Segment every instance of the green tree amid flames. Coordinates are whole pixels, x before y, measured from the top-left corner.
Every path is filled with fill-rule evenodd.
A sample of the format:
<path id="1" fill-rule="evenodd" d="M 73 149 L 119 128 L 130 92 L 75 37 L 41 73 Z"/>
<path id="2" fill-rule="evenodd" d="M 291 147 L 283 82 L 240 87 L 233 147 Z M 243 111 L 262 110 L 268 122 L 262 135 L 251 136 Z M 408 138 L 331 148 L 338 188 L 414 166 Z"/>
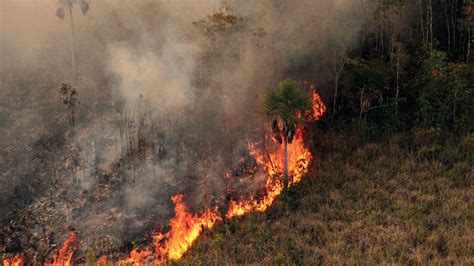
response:
<path id="1" fill-rule="evenodd" d="M 305 93 L 298 85 L 296 81 L 290 80 L 286 80 L 279 83 L 279 86 L 277 90 L 269 90 L 263 95 L 262 104 L 263 114 L 273 119 L 272 125 L 272 129 L 275 138 L 279 143 L 284 145 L 284 186 L 288 187 L 288 162 L 287 145 L 292 142 L 296 129 L 296 125 L 302 121 L 302 116 L 310 106 L 311 99 L 309 94 Z"/>

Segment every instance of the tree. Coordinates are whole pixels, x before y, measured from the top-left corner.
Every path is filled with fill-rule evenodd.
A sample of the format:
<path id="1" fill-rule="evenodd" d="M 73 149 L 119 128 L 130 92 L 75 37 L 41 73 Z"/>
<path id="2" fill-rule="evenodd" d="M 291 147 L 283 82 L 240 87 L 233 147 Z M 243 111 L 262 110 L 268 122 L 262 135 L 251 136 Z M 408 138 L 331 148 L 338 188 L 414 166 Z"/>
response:
<path id="1" fill-rule="evenodd" d="M 77 99 L 77 94 L 78 96 L 77 90 L 67 83 L 62 83 L 59 89 L 60 94 L 63 102 L 67 107 L 69 111 L 69 119 L 72 131 L 74 131 L 75 125 L 75 106 L 80 103 Z"/>
<path id="2" fill-rule="evenodd" d="M 350 77 L 352 86 L 357 89 L 358 100 L 359 104 L 359 110 L 358 127 L 360 128 L 362 124 L 362 119 L 364 114 L 366 114 L 372 110 L 386 106 L 381 105 L 383 101 L 382 89 L 385 83 L 385 74 L 381 70 L 376 68 L 372 66 L 365 65 L 361 65 L 361 66 L 353 70 Z"/>
<path id="3" fill-rule="evenodd" d="M 288 165 L 287 144 L 292 142 L 296 127 L 296 124 L 301 122 L 302 116 L 309 107 L 311 99 L 309 95 L 302 90 L 298 85 L 296 81 L 290 80 L 280 82 L 278 91 L 270 90 L 265 93 L 262 100 L 262 108 L 263 114 L 273 119 L 272 128 L 279 143 L 283 142 L 284 148 L 284 187 L 288 187 Z M 280 130 L 280 124 L 282 125 Z"/>
<path id="4" fill-rule="evenodd" d="M 358 17 L 354 17 L 346 13 L 348 11 L 340 10 L 336 10 L 334 23 L 331 26 L 329 34 L 327 38 L 327 50 L 331 51 L 332 57 L 332 70 L 334 74 L 333 112 L 336 113 L 339 94 L 339 82 L 347 62 L 348 58 L 348 50 L 352 43 L 355 41 L 354 36 L 348 29 L 352 29 L 358 25 Z"/>
<path id="5" fill-rule="evenodd" d="M 403 26 L 402 8 L 407 4 L 407 0 L 371 0 L 373 7 L 373 17 L 378 27 L 379 27 L 378 34 L 377 46 L 381 57 L 384 58 L 392 45 L 391 41 L 394 39 L 389 36 L 393 36 L 394 32 L 395 18 L 397 14 L 399 18 L 399 24 Z M 389 43 L 387 44 L 387 40 Z"/>
<path id="6" fill-rule="evenodd" d="M 71 52 L 72 68 L 73 80 L 77 80 L 77 72 L 76 63 L 75 46 L 76 48 L 75 40 L 74 21 L 73 16 L 72 9 L 75 4 L 80 4 L 82 13 L 85 14 L 89 11 L 89 4 L 88 0 L 59 0 L 59 5 L 56 11 L 56 15 L 61 19 L 64 19 L 65 13 L 65 9 L 67 9 L 69 14 L 70 21 L 71 39 Z"/>
<path id="7" fill-rule="evenodd" d="M 416 88 L 418 93 L 416 110 L 418 124 L 425 127 L 435 127 L 443 129 L 449 129 L 461 124 L 470 126 L 473 112 L 472 97 L 474 91 L 474 87 L 469 85 L 469 76 L 471 76 L 472 70 L 462 64 L 449 62 L 446 52 L 434 50 L 432 57 L 427 57 L 422 63 L 418 70 L 416 78 L 417 84 Z"/>
<path id="8" fill-rule="evenodd" d="M 446 23 L 447 43 L 447 52 L 450 53 L 451 51 L 451 33 L 452 29 L 451 28 L 452 26 L 450 21 L 449 12 L 453 8 L 449 9 L 448 8 L 453 6 L 454 4 L 452 0 L 441 0 L 441 4 L 443 7 Z"/>
<path id="9" fill-rule="evenodd" d="M 339 84 L 338 86 L 339 79 L 346 63 L 346 48 L 343 48 L 339 50 L 340 54 L 338 57 L 338 51 L 335 47 L 333 53 L 333 63 L 334 81 L 334 85 L 333 108 L 333 113 L 337 112 L 336 111 L 337 102 L 338 94 L 338 90 Z"/>
<path id="10" fill-rule="evenodd" d="M 404 68 L 407 63 L 409 59 L 402 42 L 398 41 L 392 41 L 392 51 L 390 56 L 391 60 L 395 73 L 395 85 L 396 89 L 395 102 L 395 117 L 398 121 L 399 107 L 399 99 L 401 83 L 403 77 L 402 76 L 404 72 Z"/>
<path id="11" fill-rule="evenodd" d="M 468 0 L 463 2 L 463 18 L 461 24 L 462 28 L 465 32 L 464 36 L 466 37 L 465 58 L 465 62 L 469 64 L 469 58 L 471 53 L 472 33 L 472 29 L 474 26 L 474 0 Z"/>

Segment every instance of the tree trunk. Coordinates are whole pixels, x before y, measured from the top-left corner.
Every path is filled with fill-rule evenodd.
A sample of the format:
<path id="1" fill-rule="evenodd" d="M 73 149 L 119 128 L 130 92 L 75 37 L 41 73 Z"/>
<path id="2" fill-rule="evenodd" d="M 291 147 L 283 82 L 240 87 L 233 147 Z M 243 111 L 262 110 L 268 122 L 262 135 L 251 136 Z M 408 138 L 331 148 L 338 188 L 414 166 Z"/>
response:
<path id="1" fill-rule="evenodd" d="M 362 35 L 359 54 L 359 58 L 362 58 L 362 55 L 364 50 L 367 34 L 367 23 L 368 23 L 366 7 L 364 3 L 366 2 L 363 0 L 361 0 L 361 1 L 360 5 L 362 6 L 363 14 Z"/>
<path id="2" fill-rule="evenodd" d="M 334 76 L 335 82 L 334 94 L 333 99 L 333 113 L 335 113 L 337 104 L 338 92 L 338 80 L 343 69 L 345 65 L 345 58 L 346 54 L 345 47 L 343 47 L 341 51 L 341 60 L 342 60 L 341 64 L 338 69 L 337 62 L 337 49 L 334 49 L 333 54 L 333 69 L 335 77 Z"/>
<path id="3" fill-rule="evenodd" d="M 447 31 L 447 38 L 448 50 L 448 54 L 450 53 L 451 49 L 451 38 L 450 25 L 448 13 L 447 6 L 444 6 L 444 10 L 446 19 Z"/>
<path id="4" fill-rule="evenodd" d="M 471 33 L 472 29 L 470 28 L 468 29 L 467 44 L 466 61 L 466 63 L 469 63 L 470 52 L 471 48 Z"/>
<path id="5" fill-rule="evenodd" d="M 396 79 L 396 91 L 395 108 L 395 114 L 397 121 L 398 119 L 398 105 L 399 89 L 399 85 L 400 67 L 400 45 L 402 44 L 398 44 L 397 55 L 397 62 Z"/>
<path id="6" fill-rule="evenodd" d="M 429 19 L 429 28 L 430 34 L 429 33 L 430 40 L 429 38 L 430 44 L 430 54 L 432 57 L 433 51 L 433 17 L 432 0 L 429 0 Z"/>
<path id="7" fill-rule="evenodd" d="M 452 46 L 454 50 L 456 46 L 456 21 L 455 21 L 457 1 L 455 1 L 451 8 L 451 16 L 452 34 Z"/>
<path id="8" fill-rule="evenodd" d="M 385 28 L 385 19 L 384 19 L 381 26 L 380 34 L 379 38 L 380 36 L 380 57 L 382 58 L 384 56 L 385 46 L 384 42 Z"/>
<path id="9" fill-rule="evenodd" d="M 336 109 L 337 100 L 338 92 L 338 73 L 336 63 L 336 50 L 334 50 L 333 57 L 333 68 L 335 76 L 335 84 L 333 100 L 333 113 L 335 113 Z"/>
<path id="10" fill-rule="evenodd" d="M 457 94 L 458 90 L 457 87 L 455 87 L 454 96 L 453 114 L 453 121 L 454 123 L 456 119 L 457 103 Z"/>
<path id="11" fill-rule="evenodd" d="M 288 162 L 287 145 L 287 139 L 288 138 L 284 137 L 284 170 L 284 181 L 283 179 L 284 188 L 288 188 L 288 183 L 289 178 L 288 169 Z"/>
<path id="12" fill-rule="evenodd" d="M 74 107 L 75 106 L 71 105 L 71 121 L 72 131 L 74 134 L 75 126 L 75 112 Z"/>
<path id="13" fill-rule="evenodd" d="M 73 80 L 74 82 L 77 78 L 76 62 L 75 53 L 75 41 L 74 22 L 73 17 L 72 6 L 68 5 L 69 16 L 70 20 L 71 40 L 71 50 L 72 70 Z"/>
<path id="14" fill-rule="evenodd" d="M 362 118 L 363 111 L 364 113 L 363 102 L 363 98 L 365 90 L 366 89 L 362 88 L 360 94 L 360 109 L 358 123 L 358 127 L 360 130 Z"/>
<path id="15" fill-rule="evenodd" d="M 420 19 L 420 28 L 423 41 L 424 44 L 425 42 L 425 37 L 424 26 L 423 13 L 422 0 L 419 0 Z"/>

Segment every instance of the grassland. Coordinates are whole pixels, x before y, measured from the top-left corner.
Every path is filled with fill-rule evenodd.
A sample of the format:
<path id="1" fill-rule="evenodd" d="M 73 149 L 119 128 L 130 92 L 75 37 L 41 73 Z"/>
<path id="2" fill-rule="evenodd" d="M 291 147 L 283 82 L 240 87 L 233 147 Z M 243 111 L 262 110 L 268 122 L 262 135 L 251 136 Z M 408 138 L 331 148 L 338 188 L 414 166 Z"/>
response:
<path id="1" fill-rule="evenodd" d="M 446 143 L 441 146 L 433 144 L 429 131 L 390 135 L 374 141 L 360 139 L 351 132 L 346 134 L 324 133 L 313 133 L 308 142 L 315 151 L 315 160 L 310 173 L 302 183 L 284 195 L 266 213 L 254 213 L 242 218 L 224 221 L 212 230 L 204 233 L 179 264 L 294 264 L 298 265 L 339 264 L 438 264 L 474 265 L 474 195 L 472 157 L 473 140 L 472 135 L 453 144 Z"/>

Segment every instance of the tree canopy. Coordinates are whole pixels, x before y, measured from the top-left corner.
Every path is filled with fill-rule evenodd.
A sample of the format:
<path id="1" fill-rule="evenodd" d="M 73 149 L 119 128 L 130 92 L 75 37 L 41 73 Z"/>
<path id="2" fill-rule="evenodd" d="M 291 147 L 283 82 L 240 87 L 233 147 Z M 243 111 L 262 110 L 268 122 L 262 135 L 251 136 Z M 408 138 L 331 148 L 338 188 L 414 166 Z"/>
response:
<path id="1" fill-rule="evenodd" d="M 277 90 L 269 90 L 264 94 L 262 110 L 264 114 L 270 117 L 277 117 L 285 121 L 289 121 L 298 122 L 302 117 L 298 114 L 302 114 L 310 107 L 310 96 L 299 87 L 296 81 L 290 80 L 286 80 L 279 83 L 279 86 Z"/>

